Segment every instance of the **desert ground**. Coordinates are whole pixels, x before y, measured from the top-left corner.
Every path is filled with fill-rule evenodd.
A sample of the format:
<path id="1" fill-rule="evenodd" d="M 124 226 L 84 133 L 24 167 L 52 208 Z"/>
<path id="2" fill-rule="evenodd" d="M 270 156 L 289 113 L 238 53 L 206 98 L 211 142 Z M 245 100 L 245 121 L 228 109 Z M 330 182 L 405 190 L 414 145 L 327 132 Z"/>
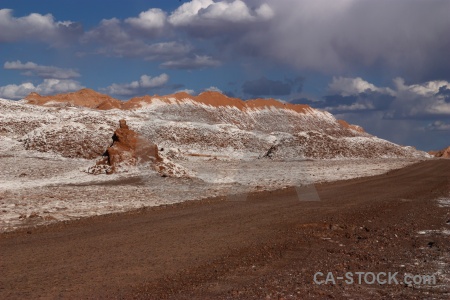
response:
<path id="1" fill-rule="evenodd" d="M 0 127 L 0 299 L 174 299 L 179 300 L 240 299 L 271 300 L 318 299 L 450 299 L 450 0 L 430 1 L 283 0 L 87 1 L 5 1 L 0 1 Z"/>
<path id="2" fill-rule="evenodd" d="M 130 172 L 108 175 L 95 175 L 87 174 L 88 168 L 96 163 L 92 160 L 75 158 L 66 158 L 48 153 L 33 151 L 10 151 L 0 157 L 0 164 L 4 167 L 0 168 L 0 231 L 10 231 L 26 226 L 43 225 L 55 222 L 111 213 L 122 212 L 145 207 L 171 204 L 191 200 L 222 196 L 233 199 L 237 193 L 240 198 L 247 193 L 257 191 L 267 191 L 293 187 L 309 186 L 314 189 L 313 184 L 330 181 L 375 175 L 403 167 L 421 160 L 417 158 L 309 160 L 280 160 L 260 159 L 232 160 L 225 158 L 213 159 L 208 156 L 195 156 L 172 161 L 187 169 L 192 176 L 184 178 L 161 177 L 144 166 L 135 168 Z"/>
<path id="3" fill-rule="evenodd" d="M 272 99 L 248 101 L 230 98 L 218 92 L 206 92 L 193 96 L 183 93 L 161 97 L 142 97 L 123 102 L 84 88 L 77 92 L 46 97 L 35 94 L 16 102 L 1 99 L 0 134 L 0 299 L 112 299 L 297 299 L 330 297 L 339 298 L 449 298 L 449 282 L 449 160 L 435 158 L 413 147 L 398 145 L 371 135 L 360 127 L 335 118 L 332 114 L 303 105 L 285 105 Z M 431 276 L 436 280 L 431 283 L 402 281 L 398 284 L 317 284 L 314 279 L 319 272 L 340 277 L 349 272 L 380 272 Z"/>
<path id="4" fill-rule="evenodd" d="M 18 178 L 22 178 L 26 189 L 9 190 L 2 195 L 3 226 L 7 229 L 0 236 L 1 260 L 0 299 L 34 298 L 117 299 L 372 299 L 400 298 L 405 299 L 449 299 L 450 292 L 450 160 L 436 159 L 414 162 L 401 162 L 393 169 L 393 162 L 360 164 L 352 168 L 358 175 L 350 175 L 344 163 L 332 162 L 325 167 L 326 163 L 302 162 L 283 165 L 312 175 L 291 180 L 319 177 L 305 194 L 317 194 L 316 198 L 302 199 L 302 188 L 296 188 L 285 178 L 273 173 L 274 184 L 271 189 L 258 191 L 257 186 L 244 197 L 230 197 L 230 190 L 241 191 L 223 182 L 203 186 L 218 192 L 217 196 L 195 201 L 182 202 L 183 186 L 190 186 L 187 198 L 195 198 L 205 192 L 197 182 L 181 184 L 162 178 L 157 182 L 142 182 L 142 178 L 125 181 L 118 177 L 116 182 L 81 182 L 66 184 L 62 175 L 59 184 L 51 178 L 63 169 L 56 163 L 44 170 L 33 167 L 32 158 L 27 169 L 17 168 Z M 350 272 L 397 272 L 403 274 L 435 275 L 437 284 L 347 284 L 343 282 L 319 285 L 313 282 L 315 272 L 332 272 L 338 276 Z M 15 206 L 24 206 L 23 211 L 5 207 L 7 197 L 15 197 Z M 164 185 L 164 190 L 173 183 L 173 194 L 157 194 L 159 184 Z M 150 190 L 161 200 L 158 206 L 148 205 Z M 78 198 L 90 208 L 76 210 L 81 204 L 68 205 Z M 94 205 L 101 207 L 100 216 L 88 216 Z M 37 182 L 32 176 L 41 172 L 52 175 Z M 15 212 L 26 214 L 21 222 L 12 221 Z M 130 210 L 136 204 L 126 204 L 136 198 L 138 205 L 144 204 L 145 208 Z M 108 203 L 98 204 L 100 198 L 111 203 L 111 213 L 106 215 Z M 46 213 L 59 221 L 44 222 Z M 30 209 L 32 195 L 39 204 Z M 29 215 L 33 209 L 38 210 L 33 217 Z M 78 167 L 82 163 L 67 161 Z M 58 211 L 56 204 L 66 207 Z M 335 176 L 324 179 L 329 172 Z M 4 163 L 11 158 L 2 157 Z"/>

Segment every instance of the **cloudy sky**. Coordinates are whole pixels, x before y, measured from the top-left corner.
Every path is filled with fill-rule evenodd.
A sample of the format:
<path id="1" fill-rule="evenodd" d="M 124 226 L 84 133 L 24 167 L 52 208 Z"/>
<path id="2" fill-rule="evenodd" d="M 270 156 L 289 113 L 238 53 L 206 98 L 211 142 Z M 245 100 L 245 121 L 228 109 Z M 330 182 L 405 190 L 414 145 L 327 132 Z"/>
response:
<path id="1" fill-rule="evenodd" d="M 205 90 L 218 90 L 228 95 L 243 98 L 270 97 L 295 103 L 304 103 L 329 111 L 338 117 L 362 126 L 371 134 L 405 145 L 412 145 L 424 150 L 437 149 L 450 145 L 450 0 L 227 0 L 160 1 L 138 0 L 121 1 L 85 0 L 69 1 L 1 0 L 0 8 L 0 98 L 19 99 L 34 91 L 44 95 L 77 90 L 86 87 L 123 99 L 146 94 L 166 94 L 181 91 L 197 94 Z"/>

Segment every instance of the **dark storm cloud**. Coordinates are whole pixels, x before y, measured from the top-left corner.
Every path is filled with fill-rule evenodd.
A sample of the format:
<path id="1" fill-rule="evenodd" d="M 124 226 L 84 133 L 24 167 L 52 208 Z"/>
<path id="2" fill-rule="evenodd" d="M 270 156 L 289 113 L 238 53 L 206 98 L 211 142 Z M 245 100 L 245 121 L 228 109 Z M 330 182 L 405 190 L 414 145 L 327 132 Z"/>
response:
<path id="1" fill-rule="evenodd" d="M 380 73 L 399 75 L 412 82 L 441 79 L 450 80 L 450 61 L 447 56 L 450 51 L 450 20 L 448 16 L 450 1 L 446 0 L 377 0 L 265 0 L 231 1 L 193 0 L 181 2 L 179 7 L 173 11 L 165 11 L 159 8 L 152 8 L 121 20 L 114 18 L 102 21 L 83 36 L 82 53 L 95 53 L 120 57 L 137 57 L 161 62 L 165 68 L 214 67 L 218 64 L 213 61 L 192 59 L 195 54 L 221 58 L 221 63 L 226 64 L 225 58 L 234 61 L 251 56 L 254 62 L 287 66 L 299 70 L 310 70 L 327 74 L 349 74 L 362 71 L 368 72 L 376 70 Z M 31 14 L 26 16 L 15 17 L 10 9 L 0 9 L 0 42 L 12 42 L 24 40 L 39 40 L 54 45 L 64 45 L 65 40 L 77 38 L 83 33 L 83 28 L 79 23 L 55 20 L 52 15 Z M 94 51 L 88 48 L 94 44 Z"/>
<path id="2" fill-rule="evenodd" d="M 208 56 L 204 55 L 195 55 L 191 57 L 186 57 L 176 60 L 170 60 L 163 63 L 161 65 L 162 68 L 173 69 L 180 69 L 189 70 L 200 69 L 210 67 L 217 67 L 221 65 L 221 62 Z"/>
<path id="3" fill-rule="evenodd" d="M 236 97 L 235 93 L 232 91 L 224 91 L 223 94 L 229 97 L 234 98 Z"/>
<path id="4" fill-rule="evenodd" d="M 150 9 L 136 17 L 129 18 L 122 22 L 120 30 L 112 30 L 116 34 L 125 31 L 129 36 L 137 34 L 132 29 L 151 35 L 156 32 L 162 35 L 178 37 L 177 41 L 183 40 L 186 33 L 190 44 L 196 45 L 198 40 L 209 49 L 215 49 L 219 57 L 226 57 L 233 60 L 250 56 L 257 62 L 262 58 L 266 64 L 283 64 L 301 70 L 311 70 L 327 74 L 377 70 L 389 74 L 397 74 L 409 80 L 417 82 L 441 78 L 450 79 L 450 61 L 446 58 L 450 50 L 450 19 L 448 15 L 450 8 L 450 1 L 444 0 L 427 1 L 417 0 L 378 0 L 345 0 L 341 1 L 329 0 L 268 0 L 263 2 L 255 0 L 243 1 L 239 0 L 227 1 L 193 0 L 181 4 L 179 8 L 171 12 L 165 12 L 158 9 Z M 195 69 L 198 63 L 191 64 L 188 59 L 192 52 L 176 59 L 166 59 L 164 67 L 180 66 L 182 68 L 192 65 Z M 133 53 L 134 48 L 140 53 L 146 53 L 148 45 L 131 42 L 126 42 L 130 47 L 123 47 L 121 54 Z M 208 62 L 205 66 L 216 66 Z"/>
<path id="5" fill-rule="evenodd" d="M 308 98 L 304 97 L 299 97 L 301 98 L 296 98 L 289 101 L 290 103 L 295 104 L 306 104 L 311 106 L 315 108 L 323 108 L 323 105 L 324 101 L 318 100 L 312 100 Z"/>
<path id="6" fill-rule="evenodd" d="M 227 1 L 193 0 L 181 3 L 175 11 L 164 11 L 158 8 L 152 8 L 122 20 L 115 18 L 104 20 L 96 27 L 88 31 L 82 39 L 87 44 L 97 44 L 96 53 L 124 57 L 141 57 L 145 59 L 160 61 L 165 68 L 214 67 L 218 64 L 213 61 L 193 59 L 194 54 L 205 53 L 204 48 L 218 52 L 213 56 L 233 59 L 251 56 L 258 62 L 258 58 L 269 64 L 283 64 L 301 70 L 311 70 L 329 74 L 376 70 L 390 74 L 397 74 L 408 80 L 418 82 L 426 80 L 445 79 L 450 80 L 450 60 L 446 58 L 450 52 L 450 20 L 448 16 L 450 1 L 446 0 L 425 1 L 421 0 L 342 0 L 268 0 L 263 2 L 255 0 L 243 1 L 239 0 Z M 11 42 L 23 39 L 38 39 L 53 44 L 62 43 L 65 39 L 77 37 L 84 32 L 80 24 L 68 21 L 55 21 L 52 15 L 31 14 L 23 17 L 14 17 L 11 10 L 3 9 L 0 13 L 0 42 Z"/>
<path id="7" fill-rule="evenodd" d="M 278 81 L 270 80 L 264 77 L 257 80 L 249 81 L 244 82 L 242 86 L 242 91 L 246 94 L 253 96 L 270 95 L 275 95 L 279 96 L 283 95 L 287 95 L 291 93 L 291 84 Z"/>
<path id="8" fill-rule="evenodd" d="M 367 92 L 354 95 L 344 96 L 336 94 L 334 95 L 327 95 L 318 100 L 313 100 L 306 98 L 300 98 L 289 101 L 290 103 L 297 104 L 307 104 L 314 108 L 323 109 L 335 113 L 344 113 L 348 112 L 359 113 L 370 111 L 382 111 L 387 110 L 395 99 L 395 97 L 377 92 Z"/>
<path id="9" fill-rule="evenodd" d="M 291 94 L 292 90 L 297 87 L 296 91 L 299 92 L 302 90 L 303 78 L 299 77 L 294 79 L 285 79 L 284 81 L 267 79 L 266 77 L 262 77 L 256 80 L 247 81 L 242 84 L 242 89 L 243 93 L 252 96 L 285 96 Z"/>
<path id="10" fill-rule="evenodd" d="M 448 15 L 450 8 L 450 1 L 444 0 L 429 1 L 413 0 L 399 0 L 395 1 L 385 0 L 376 1 L 368 0 L 349 0 L 345 1 L 325 0 L 308 1 L 304 0 L 273 0 L 266 3 L 273 9 L 274 15 L 270 22 L 270 27 L 254 28 L 235 41 L 233 48 L 241 53 L 283 63 L 301 70 L 306 69 L 332 74 L 336 72 L 356 71 L 377 69 L 390 74 L 398 74 L 410 80 L 421 81 L 442 78 L 450 79 L 450 61 L 447 56 L 450 51 L 450 19 Z"/>

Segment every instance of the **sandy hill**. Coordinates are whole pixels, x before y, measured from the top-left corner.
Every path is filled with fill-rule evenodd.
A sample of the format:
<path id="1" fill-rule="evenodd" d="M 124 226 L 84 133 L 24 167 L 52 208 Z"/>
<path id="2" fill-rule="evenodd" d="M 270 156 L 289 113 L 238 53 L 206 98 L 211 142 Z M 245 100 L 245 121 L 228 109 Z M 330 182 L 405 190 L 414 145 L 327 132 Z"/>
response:
<path id="1" fill-rule="evenodd" d="M 263 108 L 272 108 L 289 109 L 298 112 L 303 112 L 311 107 L 307 105 L 283 103 L 274 99 L 255 99 L 244 101 L 240 99 L 229 97 L 219 92 L 211 91 L 207 91 L 195 96 L 182 92 L 165 96 L 149 96 L 135 97 L 127 101 L 121 101 L 104 94 L 102 94 L 90 89 L 82 89 L 76 92 L 48 96 L 42 96 L 37 93 L 31 93 L 25 99 L 30 104 L 50 106 L 56 106 L 61 104 L 93 108 L 104 110 L 113 109 L 127 109 L 125 110 L 140 108 L 153 103 L 156 100 L 167 103 L 189 101 L 193 101 L 202 104 L 215 107 L 234 107 L 241 110 Z"/>
<path id="2" fill-rule="evenodd" d="M 18 143 L 27 149 L 55 153 L 69 157 L 97 158 L 110 145 L 111 137 L 120 119 L 125 119 L 130 126 L 143 137 L 163 148 L 183 156 L 202 155 L 206 157 L 218 156 L 233 159 L 242 159 L 262 157 L 287 160 L 312 158 L 321 159 L 352 158 L 409 157 L 430 157 L 427 153 L 395 144 L 368 134 L 360 127 L 337 119 L 330 113 L 312 108 L 307 105 L 283 103 L 273 99 L 257 99 L 245 101 L 209 91 L 196 96 L 180 93 L 164 96 L 151 96 L 135 97 L 125 102 L 88 89 L 83 89 L 77 92 L 44 97 L 33 92 L 22 101 L 0 100 L 0 108 L 3 113 L 0 117 L 1 138 L 12 143 Z"/>
<path id="3" fill-rule="evenodd" d="M 59 105 L 64 104 L 69 105 L 86 107 L 90 108 L 105 109 L 121 108 L 123 102 L 104 94 L 99 93 L 91 89 L 82 89 L 78 91 L 70 93 L 53 95 L 54 96 L 42 96 L 37 93 L 30 93 L 25 99 L 29 104 L 44 105 Z"/>

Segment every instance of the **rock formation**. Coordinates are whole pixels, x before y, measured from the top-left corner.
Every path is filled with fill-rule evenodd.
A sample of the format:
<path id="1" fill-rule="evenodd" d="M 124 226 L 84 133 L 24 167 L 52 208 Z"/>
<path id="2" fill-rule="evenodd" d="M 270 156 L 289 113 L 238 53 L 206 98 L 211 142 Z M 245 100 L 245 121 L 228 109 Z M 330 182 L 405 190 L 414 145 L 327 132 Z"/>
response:
<path id="1" fill-rule="evenodd" d="M 93 167 L 89 168 L 88 173 L 95 174 L 100 174 L 104 173 L 109 174 L 125 172 L 137 167 L 154 169 L 158 173 L 163 176 L 180 177 L 187 175 L 187 171 L 181 167 L 163 158 L 159 155 L 157 145 L 147 140 L 134 131 L 130 129 L 125 120 L 119 120 L 119 127 L 114 133 L 112 137 L 113 143 L 105 152 L 102 158 Z"/>
<path id="2" fill-rule="evenodd" d="M 428 152 L 429 154 L 439 158 L 450 158 L 450 146 L 446 148 L 438 151 L 430 151 Z"/>
<path id="3" fill-rule="evenodd" d="M 266 158 L 273 159 L 276 151 L 278 150 L 278 145 L 272 145 L 263 156 L 258 158 Z"/>

